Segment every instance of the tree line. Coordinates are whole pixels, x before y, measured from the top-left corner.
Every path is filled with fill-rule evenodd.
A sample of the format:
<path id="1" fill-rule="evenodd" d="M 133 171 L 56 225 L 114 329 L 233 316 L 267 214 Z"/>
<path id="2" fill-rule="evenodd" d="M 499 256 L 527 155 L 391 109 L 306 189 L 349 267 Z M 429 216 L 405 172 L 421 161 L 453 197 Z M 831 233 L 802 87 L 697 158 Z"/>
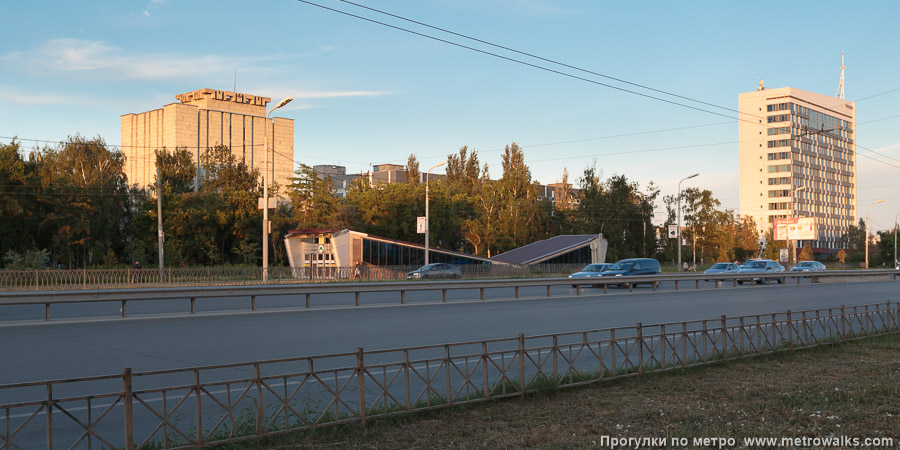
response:
<path id="1" fill-rule="evenodd" d="M 199 168 L 186 148 L 155 150 L 155 163 L 162 177 L 149 187 L 130 186 L 124 171 L 125 157 L 101 138 L 74 136 L 59 144 L 25 151 L 19 141 L 0 145 L 0 251 L 2 268 L 57 267 L 61 268 L 120 267 L 140 260 L 145 268 L 157 265 L 157 201 L 161 196 L 166 267 L 238 264 L 257 266 L 261 263 L 262 213 L 256 201 L 263 194 L 258 171 L 239 159 L 224 145 L 202 151 Z M 541 239 L 563 234 L 603 234 L 608 242 L 607 260 L 631 257 L 652 257 L 673 262 L 677 251 L 674 240 L 666 237 L 666 226 L 675 223 L 676 196 L 660 197 L 660 189 L 651 182 L 643 187 L 619 173 L 605 178 L 596 166 L 587 167 L 572 183 L 564 170 L 553 201 L 541 195 L 540 184 L 533 179 L 522 148 L 513 142 L 502 153 L 501 177 L 492 180 L 488 165 L 480 162 L 477 151 L 464 146 L 447 157 L 446 178 L 429 182 L 431 246 L 490 257 Z M 271 265 L 288 265 L 283 239 L 290 230 L 312 228 L 349 229 L 415 243 L 424 243 L 424 235 L 415 233 L 416 217 L 425 215 L 425 191 L 415 155 L 409 155 L 406 183 L 370 185 L 366 176 L 356 178 L 343 199 L 335 197 L 332 180 L 301 163 L 288 186 L 270 185 L 270 192 L 284 199 L 271 214 Z M 705 263 L 746 259 L 760 252 L 755 222 L 722 208 L 709 190 L 685 189 L 682 196 L 684 260 Z M 666 210 L 660 227 L 654 225 L 656 200 L 661 200 Z M 858 231 L 849 230 L 847 241 L 858 245 Z M 765 252 L 777 252 L 777 246 L 770 243 Z"/>

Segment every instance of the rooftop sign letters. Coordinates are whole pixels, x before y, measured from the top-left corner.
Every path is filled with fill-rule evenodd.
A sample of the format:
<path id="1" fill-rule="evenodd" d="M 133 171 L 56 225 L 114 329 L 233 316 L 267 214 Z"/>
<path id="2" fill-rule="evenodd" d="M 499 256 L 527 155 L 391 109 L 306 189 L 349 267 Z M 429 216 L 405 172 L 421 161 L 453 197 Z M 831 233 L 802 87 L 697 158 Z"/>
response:
<path id="1" fill-rule="evenodd" d="M 257 106 L 261 106 L 265 107 L 267 103 L 271 101 L 271 98 L 220 90 L 206 89 L 202 89 L 182 94 L 176 95 L 176 99 L 182 103 L 190 103 L 194 101 L 199 101 L 205 97 L 213 100 L 226 101 Z"/>

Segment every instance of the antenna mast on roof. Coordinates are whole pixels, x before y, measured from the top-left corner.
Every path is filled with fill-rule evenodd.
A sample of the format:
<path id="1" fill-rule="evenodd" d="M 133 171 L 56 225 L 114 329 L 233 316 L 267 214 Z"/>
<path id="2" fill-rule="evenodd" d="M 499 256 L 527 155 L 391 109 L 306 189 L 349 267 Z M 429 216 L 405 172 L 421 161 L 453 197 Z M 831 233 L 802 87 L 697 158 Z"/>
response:
<path id="1" fill-rule="evenodd" d="M 845 68 L 844 59 L 844 54 L 842 51 L 842 58 L 841 73 L 839 85 L 838 90 L 836 97 L 843 100 L 845 98 L 844 93 L 844 72 Z"/>

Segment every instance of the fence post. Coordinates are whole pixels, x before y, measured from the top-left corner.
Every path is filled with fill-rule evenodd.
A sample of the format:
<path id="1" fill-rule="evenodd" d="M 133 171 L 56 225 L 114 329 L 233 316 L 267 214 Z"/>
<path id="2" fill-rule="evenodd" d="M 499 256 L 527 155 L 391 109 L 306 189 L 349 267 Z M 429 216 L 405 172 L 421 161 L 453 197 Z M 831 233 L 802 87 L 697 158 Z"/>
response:
<path id="1" fill-rule="evenodd" d="M 708 347 L 709 335 L 708 331 L 707 320 L 702 320 L 702 332 L 701 337 L 703 345 L 703 349 L 701 357 L 701 361 L 705 363 L 709 361 L 708 354 Z"/>
<path id="2" fill-rule="evenodd" d="M 453 397 L 451 383 L 451 368 L 450 346 L 446 344 L 444 345 L 445 361 L 445 384 L 447 396 L 447 403 L 448 405 L 453 403 Z"/>
<path id="3" fill-rule="evenodd" d="M 871 332 L 871 327 L 870 325 L 872 321 L 870 320 L 870 316 L 869 307 L 867 304 L 865 307 L 865 323 L 864 330 L 866 337 L 870 336 Z"/>
<path id="4" fill-rule="evenodd" d="M 86 268 L 84 268 L 82 269 L 83 277 L 83 289 L 86 289 Z"/>
<path id="5" fill-rule="evenodd" d="M 410 368 L 409 357 L 409 349 L 403 349 L 403 363 L 404 379 L 405 397 L 405 401 L 404 406 L 406 411 L 410 411 L 411 409 L 410 377 L 409 372 Z"/>
<path id="6" fill-rule="evenodd" d="M 36 268 L 35 273 L 35 289 L 36 291 L 39 290 L 39 272 Z"/>
<path id="7" fill-rule="evenodd" d="M 846 341 L 846 326 L 845 321 L 846 317 L 845 312 L 845 306 L 841 304 L 841 337 L 842 341 Z"/>
<path id="8" fill-rule="evenodd" d="M 668 342 L 667 335 L 665 327 L 665 324 L 661 324 L 660 335 L 661 333 L 661 354 L 660 356 L 662 369 L 666 369 L 667 365 L 666 350 L 668 346 Z"/>
<path id="9" fill-rule="evenodd" d="M 900 330 L 900 302 L 895 302 L 896 308 L 896 313 L 894 317 L 894 326 L 896 330 Z"/>
<path id="10" fill-rule="evenodd" d="M 517 300 L 519 297 L 519 286 L 515 286 L 514 291 L 514 296 Z"/>
<path id="11" fill-rule="evenodd" d="M 305 306 L 308 310 L 310 307 L 311 295 L 310 293 L 306 293 L 305 298 Z"/>
<path id="12" fill-rule="evenodd" d="M 638 346 L 638 353 L 639 365 L 638 369 L 640 374 L 642 374 L 644 370 L 644 358 L 643 353 L 644 347 L 643 336 L 642 323 L 637 321 L 636 326 L 636 342 Z"/>
<path id="13" fill-rule="evenodd" d="M 885 331 L 890 331 L 891 325 L 890 326 L 892 319 L 896 328 L 897 321 L 893 316 L 891 312 L 890 301 L 886 301 L 886 313 L 888 320 L 888 324 Z"/>
<path id="14" fill-rule="evenodd" d="M 742 315 L 739 319 L 740 335 L 740 341 L 739 354 L 742 359 L 744 357 L 745 337 L 744 318 Z"/>
<path id="15" fill-rule="evenodd" d="M 727 320 L 725 315 L 721 315 L 722 343 L 722 359 L 727 361 Z"/>
<path id="16" fill-rule="evenodd" d="M 196 411 L 195 415 L 196 427 L 196 443 L 199 447 L 203 441 L 202 414 L 202 403 L 200 379 L 200 371 L 196 369 L 194 371 L 194 389 L 196 397 Z"/>
<path id="17" fill-rule="evenodd" d="M 124 427 L 124 449 L 131 450 L 134 448 L 134 436 L 133 407 L 133 395 L 132 372 L 132 368 L 125 368 L 123 376 Z"/>
<path id="18" fill-rule="evenodd" d="M 251 311 L 255 311 L 256 309 L 256 296 L 254 295 L 252 296 L 251 297 Z"/>
<path id="19" fill-rule="evenodd" d="M 558 374 L 558 355 L 559 351 L 558 342 L 558 336 L 554 333 L 552 340 L 552 359 L 553 381 L 553 385 L 558 385 L 560 381 Z"/>
<path id="20" fill-rule="evenodd" d="M 255 381 L 257 388 L 257 393 L 258 397 L 257 408 L 256 431 L 257 436 L 261 436 L 263 433 L 264 411 L 263 392 L 260 367 L 259 363 L 254 363 L 254 369 Z M 311 366 L 309 372 L 313 372 Z"/>
<path id="21" fill-rule="evenodd" d="M 685 367 L 688 365 L 687 354 L 688 354 L 687 347 L 688 336 L 687 331 L 687 323 L 682 321 L 682 348 L 683 352 L 682 357 L 682 366 Z"/>
<path id="22" fill-rule="evenodd" d="M 365 385 L 364 380 L 365 376 L 364 353 L 363 348 L 357 348 L 357 383 L 359 407 L 359 418 L 361 427 L 365 428 L 366 424 L 366 417 L 367 409 L 365 395 Z"/>
<path id="23" fill-rule="evenodd" d="M 195 300 L 197 300 L 193 297 L 191 298 L 190 299 L 190 313 L 193 314 L 195 313 Z"/>
<path id="24" fill-rule="evenodd" d="M 787 310 L 787 317 L 786 321 L 788 328 L 788 334 L 789 350 L 793 350 L 794 346 L 793 337 L 793 328 L 791 310 Z"/>
<path id="25" fill-rule="evenodd" d="M 524 397 L 526 389 L 525 372 L 525 342 L 524 333 L 520 333 L 518 339 L 519 353 L 519 357 L 518 372 L 520 383 L 520 397 Z"/>
<path id="26" fill-rule="evenodd" d="M 46 386 L 46 409 L 47 407 L 46 416 L 46 426 L 47 446 L 48 450 L 53 450 L 53 423 L 52 419 L 53 401 L 52 386 L 54 385 L 48 383 Z"/>
<path id="27" fill-rule="evenodd" d="M 488 360 L 487 342 L 482 341 L 482 365 L 483 369 L 482 380 L 483 386 L 484 398 L 490 398 L 492 394 L 489 383 Z"/>
<path id="28" fill-rule="evenodd" d="M 400 302 L 401 304 L 405 304 L 405 290 L 401 290 L 400 293 Z"/>
<path id="29" fill-rule="evenodd" d="M 803 345 L 808 347 L 809 343 L 809 331 L 807 319 L 807 315 L 806 311 L 802 312 L 803 335 Z"/>
<path id="30" fill-rule="evenodd" d="M 616 354 L 617 344 L 615 334 L 615 329 L 611 329 L 610 332 L 610 346 L 609 346 L 611 358 L 611 363 L 612 377 L 617 377 L 617 366 L 616 368 L 617 362 Z"/>

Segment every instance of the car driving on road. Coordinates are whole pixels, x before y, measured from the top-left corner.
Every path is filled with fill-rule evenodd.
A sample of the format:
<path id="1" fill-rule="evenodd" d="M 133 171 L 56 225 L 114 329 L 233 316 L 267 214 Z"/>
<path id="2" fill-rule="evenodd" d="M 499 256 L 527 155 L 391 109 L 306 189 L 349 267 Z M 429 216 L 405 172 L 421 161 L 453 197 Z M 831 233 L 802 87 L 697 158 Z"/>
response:
<path id="1" fill-rule="evenodd" d="M 595 264 L 590 264 L 586 266 L 578 272 L 572 274 L 567 277 L 574 279 L 587 278 L 596 278 L 600 277 L 602 272 L 609 269 L 613 267 L 613 264 L 609 263 L 599 263 Z M 575 287 L 578 285 L 574 284 L 571 286 Z"/>
<path id="2" fill-rule="evenodd" d="M 601 273 L 601 277 L 605 278 L 612 277 L 651 275 L 659 275 L 661 272 L 660 265 L 657 260 L 649 258 L 634 258 L 621 260 L 617 262 L 608 270 Z M 660 282 L 647 282 L 642 284 L 650 284 L 657 288 Z M 619 287 L 625 287 L 626 283 L 618 284 Z M 643 283 L 630 283 L 636 285 Z"/>
<path id="3" fill-rule="evenodd" d="M 460 268 L 450 264 L 442 263 L 433 263 L 421 267 L 418 269 L 407 273 L 407 279 L 448 279 L 452 278 L 457 279 L 461 278 L 461 272 Z"/>
<path id="4" fill-rule="evenodd" d="M 703 273 L 707 274 L 724 274 L 737 273 L 740 267 L 734 263 L 717 263 Z"/>
<path id="5" fill-rule="evenodd" d="M 742 274 L 766 274 L 770 273 L 772 274 L 785 271 L 784 267 L 776 261 L 763 259 L 748 260 L 737 273 Z M 755 282 L 759 283 L 764 280 L 773 277 L 753 277 L 750 281 L 751 283 Z M 781 283 L 783 282 L 781 278 L 775 278 L 776 283 Z M 738 280 L 738 284 L 743 284 L 744 280 Z"/>
<path id="6" fill-rule="evenodd" d="M 790 269 L 791 272 L 806 272 L 821 271 L 825 271 L 826 269 L 825 265 L 817 261 L 802 261 L 797 264 Z"/>

